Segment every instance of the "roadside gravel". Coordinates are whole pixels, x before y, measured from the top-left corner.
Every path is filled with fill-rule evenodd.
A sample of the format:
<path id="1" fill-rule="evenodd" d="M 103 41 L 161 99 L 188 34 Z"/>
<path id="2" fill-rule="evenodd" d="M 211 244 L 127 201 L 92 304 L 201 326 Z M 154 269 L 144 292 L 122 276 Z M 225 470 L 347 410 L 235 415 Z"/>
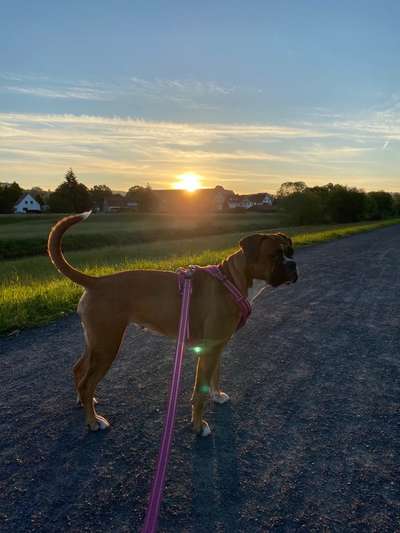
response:
<path id="1" fill-rule="evenodd" d="M 189 403 L 195 363 L 193 356 L 187 353 L 176 429 L 159 524 L 161 532 L 296 532 L 400 531 L 400 384 L 399 380 L 400 260 L 400 226 L 396 226 L 300 250 L 296 253 L 301 275 L 297 285 L 266 290 L 261 296 L 248 323 L 231 341 L 224 355 L 223 384 L 232 401 L 224 406 L 210 406 L 206 415 L 214 434 L 205 440 L 194 437 L 189 430 Z M 71 369 L 84 344 L 78 316 L 71 316 L 47 326 L 23 331 L 16 337 L 0 338 L 0 436 L 0 528 L 2 532 L 139 532 L 144 515 L 158 449 L 174 349 L 173 341 L 130 327 L 119 357 L 98 389 L 99 409 L 113 424 L 109 431 L 91 435 L 85 430 L 82 411 L 75 407 Z"/>

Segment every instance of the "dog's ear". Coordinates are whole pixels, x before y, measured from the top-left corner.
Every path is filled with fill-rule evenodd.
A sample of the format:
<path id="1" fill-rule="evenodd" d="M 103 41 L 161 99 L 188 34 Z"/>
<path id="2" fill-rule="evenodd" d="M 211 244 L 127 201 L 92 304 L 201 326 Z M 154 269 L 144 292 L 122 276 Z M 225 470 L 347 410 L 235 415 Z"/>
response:
<path id="1" fill-rule="evenodd" d="M 281 232 L 277 232 L 279 233 L 274 234 L 282 240 L 289 244 L 290 246 L 294 246 L 293 245 L 291 238 L 285 234 Z"/>
<path id="2" fill-rule="evenodd" d="M 239 243 L 240 247 L 241 247 L 248 262 L 256 262 L 258 258 L 261 243 L 266 236 L 261 234 L 253 234 L 242 239 Z"/>
<path id="3" fill-rule="evenodd" d="M 293 257 L 293 243 L 291 238 L 285 234 L 280 232 L 279 232 L 275 234 L 282 242 L 283 240 L 283 245 L 285 254 L 289 257 Z"/>

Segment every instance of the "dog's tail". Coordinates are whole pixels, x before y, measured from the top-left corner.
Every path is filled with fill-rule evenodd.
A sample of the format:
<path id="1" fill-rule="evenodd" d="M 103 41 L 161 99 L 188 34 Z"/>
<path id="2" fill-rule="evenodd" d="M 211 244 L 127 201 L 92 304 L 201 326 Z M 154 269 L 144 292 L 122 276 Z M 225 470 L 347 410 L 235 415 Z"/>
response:
<path id="1" fill-rule="evenodd" d="M 77 270 L 70 265 L 65 258 L 62 252 L 61 245 L 63 235 L 67 229 L 73 225 L 86 219 L 91 213 L 91 211 L 66 217 L 62 219 L 51 229 L 48 240 L 48 253 L 51 260 L 59 272 L 63 274 L 74 282 L 86 288 L 91 286 L 96 282 L 97 278 L 85 274 Z"/>

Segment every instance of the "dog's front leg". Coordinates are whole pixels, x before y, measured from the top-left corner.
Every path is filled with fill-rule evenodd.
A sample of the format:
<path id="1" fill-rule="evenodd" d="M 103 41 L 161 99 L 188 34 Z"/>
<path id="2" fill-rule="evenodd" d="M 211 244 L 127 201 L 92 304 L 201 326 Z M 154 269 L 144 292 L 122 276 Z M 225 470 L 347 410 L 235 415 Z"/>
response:
<path id="1" fill-rule="evenodd" d="M 220 404 L 226 403 L 231 398 L 226 393 L 220 390 L 220 378 L 221 352 L 217 356 L 217 363 L 211 379 L 211 398 L 213 402 Z"/>
<path id="2" fill-rule="evenodd" d="M 212 380 L 218 366 L 220 354 L 223 348 L 225 343 L 216 346 L 211 349 L 209 348 L 199 355 L 197 364 L 195 382 L 192 398 L 192 425 L 194 432 L 202 436 L 208 436 L 211 432 L 210 428 L 207 422 L 202 418 L 205 405 L 207 401 L 212 395 Z"/>

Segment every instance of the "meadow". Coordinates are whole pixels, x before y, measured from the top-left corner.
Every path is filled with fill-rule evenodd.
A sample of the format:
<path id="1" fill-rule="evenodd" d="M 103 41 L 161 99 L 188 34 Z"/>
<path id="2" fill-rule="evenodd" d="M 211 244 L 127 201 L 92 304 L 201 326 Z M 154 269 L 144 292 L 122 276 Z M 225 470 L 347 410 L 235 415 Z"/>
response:
<path id="1" fill-rule="evenodd" d="M 180 266 L 195 264 L 203 265 L 217 263 L 236 249 L 238 241 L 250 231 L 271 231 L 272 218 L 268 219 L 264 215 L 257 214 L 253 216 L 234 216 L 221 220 L 216 215 L 209 223 L 225 229 L 219 233 L 180 238 L 156 240 L 139 244 L 103 246 L 65 253 L 69 261 L 78 268 L 94 275 L 108 274 L 117 271 L 139 268 L 146 269 L 165 269 L 174 270 Z M 77 303 L 82 292 L 81 288 L 59 274 L 45 255 L 9 260 L 3 260 L 0 265 L 0 334 L 11 333 L 25 327 L 43 324 L 75 310 Z M 322 242 L 398 223 L 400 219 L 391 219 L 386 221 L 351 224 L 289 227 L 274 227 L 274 231 L 284 231 L 292 237 L 296 247 Z M 83 235 L 84 227 L 88 226 L 86 235 L 90 234 L 96 224 L 103 225 L 110 221 L 108 231 L 133 222 L 125 216 L 112 215 L 109 219 L 94 216 L 90 225 L 91 218 L 75 227 L 76 235 Z M 36 233 L 46 232 L 58 217 L 50 216 L 44 220 L 40 220 L 35 228 Z M 155 235 L 163 228 L 157 226 L 157 220 L 149 215 L 143 217 L 144 223 L 150 226 Z M 171 227 L 174 223 L 177 232 L 188 221 L 169 216 Z M 6 223 L 15 235 L 23 233 L 13 227 L 12 223 Z M 26 226 L 31 221 L 25 221 L 21 218 L 15 225 Z M 168 221 L 165 217 L 158 219 L 158 223 Z M 92 234 L 97 235 L 98 227 Z"/>
<path id="2" fill-rule="evenodd" d="M 95 213 L 83 224 L 78 225 L 70 229 L 64 240 L 63 246 L 65 250 L 78 250 L 96 248 L 114 245 L 127 245 L 168 239 L 168 240 L 226 233 L 237 231 L 250 231 L 265 228 L 275 227 L 284 223 L 284 215 L 273 213 L 251 213 L 192 215 L 173 216 L 166 214 L 117 213 L 112 214 Z M 48 234 L 51 227 L 63 215 L 49 214 L 41 215 L 0 215 L 0 259 L 12 259 L 21 257 L 45 254 Z"/>

